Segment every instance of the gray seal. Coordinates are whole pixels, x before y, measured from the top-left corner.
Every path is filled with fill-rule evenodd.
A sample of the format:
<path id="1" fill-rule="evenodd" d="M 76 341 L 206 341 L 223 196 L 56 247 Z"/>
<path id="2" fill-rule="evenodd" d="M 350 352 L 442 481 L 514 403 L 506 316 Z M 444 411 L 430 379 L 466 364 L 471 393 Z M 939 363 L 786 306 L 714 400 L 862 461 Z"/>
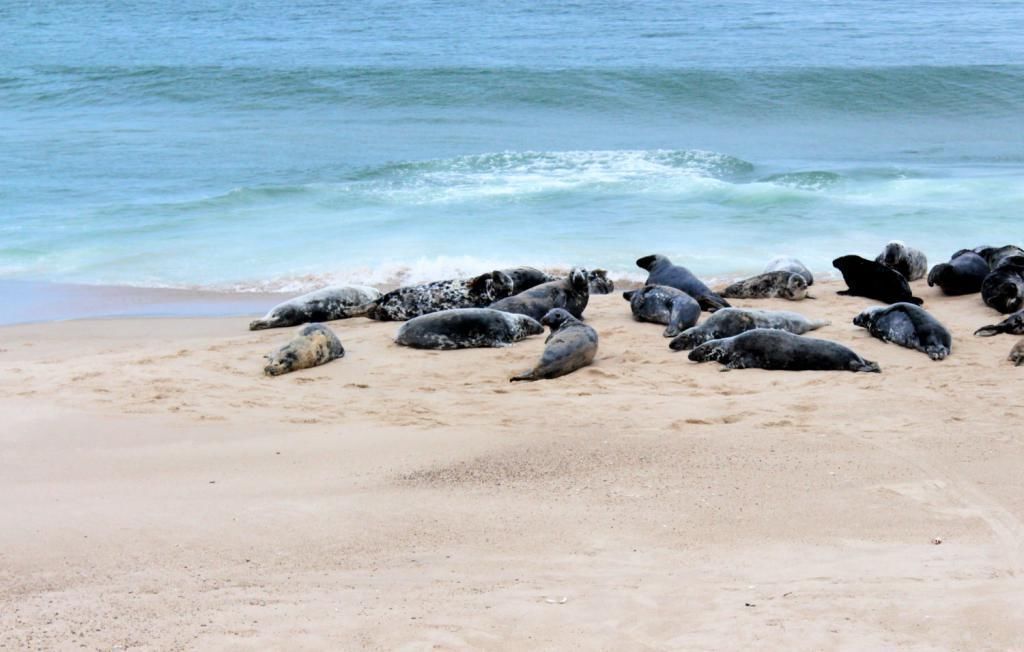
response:
<path id="1" fill-rule="evenodd" d="M 936 265 L 929 272 L 927 280 L 929 286 L 939 286 L 945 295 L 960 295 L 980 292 L 983 281 L 990 271 L 987 261 L 978 253 L 968 250 L 961 250 L 953 254 L 949 262 Z"/>
<path id="2" fill-rule="evenodd" d="M 636 261 L 636 265 L 649 272 L 645 285 L 664 285 L 684 291 L 696 300 L 703 310 L 712 312 L 721 308 L 731 307 L 729 303 L 723 298 L 714 292 L 694 275 L 685 267 L 674 265 L 666 256 L 655 254 L 640 258 Z"/>
<path id="3" fill-rule="evenodd" d="M 1015 245 L 1006 245 L 1001 247 L 981 246 L 974 248 L 973 251 L 983 257 L 991 270 L 997 269 L 1007 258 L 1024 256 L 1024 250 Z"/>
<path id="4" fill-rule="evenodd" d="M 249 329 L 256 330 L 292 326 L 312 322 L 332 321 L 365 314 L 370 304 L 382 296 L 381 292 L 374 288 L 362 286 L 332 286 L 304 294 L 274 306 L 263 318 L 250 322 Z"/>
<path id="5" fill-rule="evenodd" d="M 671 287 L 658 285 L 647 285 L 640 289 L 623 293 L 623 298 L 629 301 L 633 316 L 638 321 L 662 324 L 667 326 L 663 333 L 665 337 L 674 337 L 684 330 L 696 324 L 700 316 L 701 308 L 695 300 L 683 291 Z"/>
<path id="6" fill-rule="evenodd" d="M 826 320 L 814 320 L 797 313 L 785 311 L 770 311 L 733 308 L 727 308 L 715 312 L 702 323 L 686 330 L 670 342 L 670 348 L 677 351 L 691 349 L 707 341 L 735 336 L 743 332 L 759 328 L 782 330 L 799 335 L 831 324 Z"/>
<path id="7" fill-rule="evenodd" d="M 511 294 L 513 287 L 513 279 L 498 269 L 469 279 L 460 279 L 437 281 L 425 284 L 402 287 L 387 293 L 371 304 L 366 314 L 369 318 L 382 321 L 405 321 L 414 317 L 446 309 L 484 307 Z"/>
<path id="8" fill-rule="evenodd" d="M 802 275 L 786 271 L 775 271 L 765 273 L 735 282 L 724 289 L 721 293 L 725 298 L 741 298 L 745 299 L 768 298 L 780 298 L 794 301 L 812 297 L 807 294 L 807 281 Z"/>
<path id="9" fill-rule="evenodd" d="M 581 268 L 573 268 L 567 278 L 541 284 L 516 295 L 492 303 L 489 307 L 498 310 L 527 315 L 539 321 L 550 311 L 556 308 L 563 308 L 579 320 L 589 301 L 589 283 L 587 271 Z"/>
<path id="10" fill-rule="evenodd" d="M 933 360 L 942 360 L 951 353 L 952 339 L 950 333 L 944 326 L 924 309 L 913 304 L 903 302 L 881 307 L 868 308 L 854 318 L 853 323 L 868 330 L 871 335 L 885 342 L 889 342 L 926 353 Z"/>
<path id="11" fill-rule="evenodd" d="M 986 276 L 982 283 L 981 290 L 982 298 L 985 304 L 1004 314 L 1013 313 L 1021 309 L 1024 302 L 1024 259 L 1014 256 L 1003 259 L 997 267 Z"/>
<path id="12" fill-rule="evenodd" d="M 864 359 L 848 348 L 836 342 L 806 337 L 784 331 L 771 329 L 754 329 L 729 338 L 712 340 L 697 347 L 689 353 L 689 359 L 697 362 L 718 361 L 727 369 L 758 368 L 772 370 L 839 370 L 857 372 L 880 372 L 879 364 Z"/>
<path id="13" fill-rule="evenodd" d="M 992 336 L 1002 333 L 1013 334 L 1024 334 L 1024 310 L 1020 310 L 997 324 L 983 326 L 974 332 L 975 336 L 985 337 Z"/>
<path id="14" fill-rule="evenodd" d="M 840 270 L 849 289 L 837 292 L 840 295 L 861 296 L 874 299 L 888 304 L 900 302 L 907 302 L 919 305 L 924 302 L 920 298 L 913 296 L 909 283 L 900 273 L 880 263 L 854 255 L 848 255 L 833 259 L 833 266 Z"/>
<path id="15" fill-rule="evenodd" d="M 598 349 L 598 336 L 595 330 L 577 319 L 563 309 L 553 309 L 544 316 L 541 323 L 550 327 L 551 331 L 547 339 L 544 351 L 539 362 L 533 369 L 512 377 L 510 381 L 530 381 L 554 378 L 565 375 L 592 363 Z"/>
<path id="16" fill-rule="evenodd" d="M 876 257 L 875 261 L 897 271 L 908 281 L 915 281 L 924 277 L 928 272 L 928 263 L 925 254 L 916 248 L 910 247 L 899 241 L 892 241 L 887 243 L 882 252 Z"/>
<path id="17" fill-rule="evenodd" d="M 415 348 L 447 350 L 465 348 L 498 347 L 506 346 L 532 335 L 540 335 L 544 330 L 540 323 L 528 316 L 504 312 L 487 308 L 469 308 L 439 311 L 411 319 L 400 327 L 395 339 L 398 344 Z"/>
<path id="18" fill-rule="evenodd" d="M 536 268 L 525 266 L 500 270 L 511 278 L 513 283 L 513 288 L 510 296 L 524 291 L 541 284 L 557 280 L 557 277 L 551 275 Z"/>
<path id="19" fill-rule="evenodd" d="M 1022 339 L 1016 343 L 1009 354 L 1008 359 L 1016 366 L 1020 366 L 1024 365 L 1024 339 Z"/>
<path id="20" fill-rule="evenodd" d="M 802 262 L 797 259 L 789 257 L 777 257 L 769 262 L 763 271 L 765 273 L 779 271 L 786 271 L 792 273 L 800 274 L 809 286 L 813 285 L 814 280 L 812 274 L 809 270 Z"/>
<path id="21" fill-rule="evenodd" d="M 345 356 L 345 351 L 338 337 L 326 325 L 314 323 L 304 326 L 292 340 L 281 348 L 265 357 L 268 361 L 264 369 L 266 375 L 275 376 L 302 369 L 318 366 Z"/>
<path id="22" fill-rule="evenodd" d="M 614 291 L 614 282 L 608 276 L 607 270 L 601 269 L 595 269 L 588 272 L 589 290 L 590 294 L 609 294 Z"/>

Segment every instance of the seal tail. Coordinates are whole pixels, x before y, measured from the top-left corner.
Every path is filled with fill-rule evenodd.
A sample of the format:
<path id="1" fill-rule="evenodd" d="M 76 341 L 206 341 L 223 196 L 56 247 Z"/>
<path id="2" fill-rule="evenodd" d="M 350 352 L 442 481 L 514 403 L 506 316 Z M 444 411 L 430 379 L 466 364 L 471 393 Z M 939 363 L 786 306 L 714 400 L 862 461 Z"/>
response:
<path id="1" fill-rule="evenodd" d="M 935 285 L 945 270 L 951 266 L 947 263 L 942 263 L 933 267 L 929 273 L 927 279 L 928 286 L 931 287 Z"/>
<path id="2" fill-rule="evenodd" d="M 815 330 L 827 326 L 831 325 L 832 322 L 829 320 L 809 320 L 809 330 Z"/>
<path id="3" fill-rule="evenodd" d="M 881 369 L 877 362 L 866 360 L 864 360 L 860 363 L 855 363 L 851 366 L 851 370 L 855 372 L 862 372 L 881 373 Z"/>
<path id="4" fill-rule="evenodd" d="M 706 294 L 696 298 L 702 310 L 710 312 L 714 312 L 720 309 L 726 308 L 730 308 L 731 304 L 721 297 L 713 294 Z"/>
<path id="5" fill-rule="evenodd" d="M 999 325 L 988 325 L 980 328 L 975 331 L 973 335 L 980 337 L 988 337 L 996 335 L 1003 332 Z"/>
<path id="6" fill-rule="evenodd" d="M 510 382 L 525 381 L 533 381 L 539 379 L 534 375 L 534 370 L 530 370 L 517 375 L 510 378 Z"/>

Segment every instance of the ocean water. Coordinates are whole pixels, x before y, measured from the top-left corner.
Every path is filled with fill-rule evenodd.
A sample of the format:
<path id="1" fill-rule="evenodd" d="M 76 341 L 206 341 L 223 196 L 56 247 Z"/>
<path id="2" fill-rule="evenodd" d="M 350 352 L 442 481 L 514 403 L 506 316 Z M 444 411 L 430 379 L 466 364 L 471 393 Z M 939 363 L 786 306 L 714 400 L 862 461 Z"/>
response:
<path id="1" fill-rule="evenodd" d="M 364 2 L 180 0 L 176 2 L 6 0 L 0 8 L 0 279 L 238 290 L 299 290 L 333 282 L 402 282 L 476 273 L 506 265 L 606 267 L 616 276 L 638 277 L 635 258 L 659 251 L 709 277 L 757 272 L 773 255 L 795 255 L 821 273 L 838 254 L 875 255 L 889 239 L 902 239 L 939 260 L 961 247 L 1024 241 L 1024 5 L 1012 0 L 970 3 L 851 1 L 815 3 L 756 0 L 724 2 Z"/>

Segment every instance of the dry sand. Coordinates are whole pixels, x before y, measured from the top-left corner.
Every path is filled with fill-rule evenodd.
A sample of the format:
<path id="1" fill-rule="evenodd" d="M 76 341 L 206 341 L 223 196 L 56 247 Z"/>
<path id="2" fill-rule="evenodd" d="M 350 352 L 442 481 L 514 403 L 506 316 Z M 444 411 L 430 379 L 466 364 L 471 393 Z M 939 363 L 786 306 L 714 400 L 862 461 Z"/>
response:
<path id="1" fill-rule="evenodd" d="M 343 360 L 274 379 L 261 376 L 262 356 L 289 338 L 294 328 L 248 333 L 245 318 L 133 319 L 24 325 L 0 329 L 0 496 L 0 648 L 7 649 L 788 649 L 1024 649 L 1024 514 L 1021 370 L 1004 361 L 1016 337 L 973 338 L 974 328 L 1001 319 L 976 296 L 948 298 L 915 283 L 930 310 L 954 332 L 954 354 L 943 362 L 873 339 L 850 321 L 870 300 L 835 296 L 835 283 L 814 286 L 817 302 L 747 301 L 739 305 L 796 310 L 834 323 L 811 335 L 838 340 L 882 365 L 883 373 L 720 371 L 717 364 L 698 365 L 669 350 L 658 325 L 635 323 L 619 294 L 593 297 L 586 316 L 602 337 L 596 365 L 555 381 L 510 385 L 507 377 L 530 366 L 544 346 L 541 336 L 505 349 L 434 352 L 403 349 L 390 342 L 398 324 L 352 320 L 333 324 L 349 352 Z"/>

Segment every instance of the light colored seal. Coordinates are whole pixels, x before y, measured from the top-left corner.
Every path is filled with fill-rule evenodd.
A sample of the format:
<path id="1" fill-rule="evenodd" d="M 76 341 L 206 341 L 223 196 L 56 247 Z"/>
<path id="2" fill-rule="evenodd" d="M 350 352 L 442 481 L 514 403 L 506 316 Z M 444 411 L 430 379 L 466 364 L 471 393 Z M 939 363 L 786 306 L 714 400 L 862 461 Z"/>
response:
<path id="1" fill-rule="evenodd" d="M 666 256 L 655 254 L 640 258 L 636 261 L 636 265 L 649 272 L 645 285 L 663 285 L 676 288 L 685 292 L 698 301 L 703 310 L 712 312 L 721 308 L 731 307 L 729 303 L 713 291 L 686 268 L 672 263 Z"/>
<path id="2" fill-rule="evenodd" d="M 1020 366 L 1024 365 L 1024 339 L 1020 339 L 1011 350 L 1008 359 L 1016 366 Z"/>
<path id="3" fill-rule="evenodd" d="M 649 285 L 637 290 L 623 292 L 623 298 L 629 301 L 633 316 L 638 321 L 662 324 L 667 326 L 663 333 L 665 337 L 674 337 L 684 330 L 695 325 L 700 317 L 701 309 L 698 303 L 685 292 L 668 286 Z"/>
<path id="4" fill-rule="evenodd" d="M 913 304 L 902 302 L 886 306 L 868 308 L 854 318 L 853 323 L 868 330 L 871 335 L 885 342 L 890 342 L 926 353 L 933 360 L 942 360 L 951 353 L 952 338 L 948 330 L 924 309 Z"/>
<path id="5" fill-rule="evenodd" d="M 457 279 L 438 281 L 419 285 L 402 287 L 385 294 L 372 304 L 366 313 L 369 318 L 382 321 L 405 321 L 414 317 L 446 309 L 484 307 L 511 294 L 513 289 L 513 279 L 498 269 L 469 279 Z"/>
<path id="6" fill-rule="evenodd" d="M 263 318 L 250 322 L 249 330 L 258 330 L 299 325 L 304 323 L 332 321 L 365 314 L 370 304 L 382 296 L 381 292 L 375 288 L 363 286 L 330 286 L 296 297 L 273 307 Z"/>
<path id="7" fill-rule="evenodd" d="M 837 370 L 857 372 L 880 372 L 879 364 L 864 359 L 848 348 L 836 342 L 806 337 L 780 330 L 768 329 L 754 329 L 729 338 L 712 340 L 697 347 L 689 353 L 689 359 L 698 362 L 717 361 L 724 365 L 726 370 L 752 368 L 799 371 L 810 370 Z"/>
<path id="8" fill-rule="evenodd" d="M 550 327 L 551 331 L 547 339 L 544 351 L 538 364 L 532 369 L 511 378 L 510 381 L 529 381 L 554 378 L 565 375 L 592 363 L 598 349 L 598 336 L 595 330 L 577 319 L 564 309 L 554 309 L 544 316 L 541 323 Z"/>
<path id="9" fill-rule="evenodd" d="M 880 263 L 854 255 L 846 255 L 833 260 L 833 266 L 840 270 L 849 289 L 837 292 L 840 295 L 861 296 L 874 299 L 888 304 L 900 302 L 907 302 L 919 305 L 924 301 L 914 296 L 906 278 L 898 272 Z"/>
<path id="10" fill-rule="evenodd" d="M 498 310 L 527 315 L 539 321 L 550 311 L 556 308 L 563 308 L 579 320 L 589 301 L 589 283 L 587 271 L 581 268 L 573 268 L 567 278 L 541 284 L 516 295 L 492 303 L 489 307 Z"/>
<path id="11" fill-rule="evenodd" d="M 927 282 L 929 286 L 939 286 L 945 295 L 960 295 L 980 292 L 982 284 L 990 269 L 986 260 L 978 253 L 968 250 L 961 250 L 953 254 L 949 262 L 939 264 L 933 267 L 928 275 Z"/>
<path id="12" fill-rule="evenodd" d="M 928 265 L 927 258 L 923 252 L 915 248 L 910 247 L 899 241 L 892 241 L 887 243 L 882 252 L 876 257 L 875 261 L 893 269 L 901 274 L 908 281 L 915 281 L 925 277 L 928 271 Z"/>
<path id="13" fill-rule="evenodd" d="M 720 294 L 727 298 L 741 298 L 745 299 L 768 298 L 781 298 L 795 301 L 810 298 L 807 292 L 807 284 L 805 279 L 802 275 L 786 271 L 776 271 L 765 273 L 735 282 L 724 289 Z"/>
<path id="14" fill-rule="evenodd" d="M 345 355 L 345 351 L 338 337 L 326 325 L 313 323 L 304 326 L 290 342 L 271 354 L 264 357 L 269 361 L 263 371 L 270 376 L 275 376 L 302 369 L 318 366 Z"/>
<path id="15" fill-rule="evenodd" d="M 484 308 L 468 308 L 439 311 L 410 319 L 399 328 L 395 342 L 401 345 L 417 348 L 446 350 L 466 348 L 495 347 L 506 346 L 532 335 L 540 335 L 544 330 L 540 323 L 528 316 Z"/>
<path id="16" fill-rule="evenodd" d="M 770 311 L 733 308 L 727 308 L 715 312 L 702 323 L 686 330 L 676 337 L 670 344 L 671 350 L 684 350 L 693 348 L 707 341 L 735 336 L 743 332 L 757 328 L 782 330 L 799 335 L 831 324 L 826 320 L 814 320 L 797 313 L 786 311 Z"/>
<path id="17" fill-rule="evenodd" d="M 992 336 L 1002 333 L 1013 334 L 1024 334 L 1024 310 L 1020 310 L 997 324 L 984 326 L 973 332 L 975 336 L 985 337 Z"/>
<path id="18" fill-rule="evenodd" d="M 795 258 L 787 257 L 778 257 L 771 260 L 766 266 L 763 273 L 782 271 L 799 274 L 803 277 L 806 282 L 807 286 L 813 285 L 814 280 L 811 272 L 802 262 Z"/>

